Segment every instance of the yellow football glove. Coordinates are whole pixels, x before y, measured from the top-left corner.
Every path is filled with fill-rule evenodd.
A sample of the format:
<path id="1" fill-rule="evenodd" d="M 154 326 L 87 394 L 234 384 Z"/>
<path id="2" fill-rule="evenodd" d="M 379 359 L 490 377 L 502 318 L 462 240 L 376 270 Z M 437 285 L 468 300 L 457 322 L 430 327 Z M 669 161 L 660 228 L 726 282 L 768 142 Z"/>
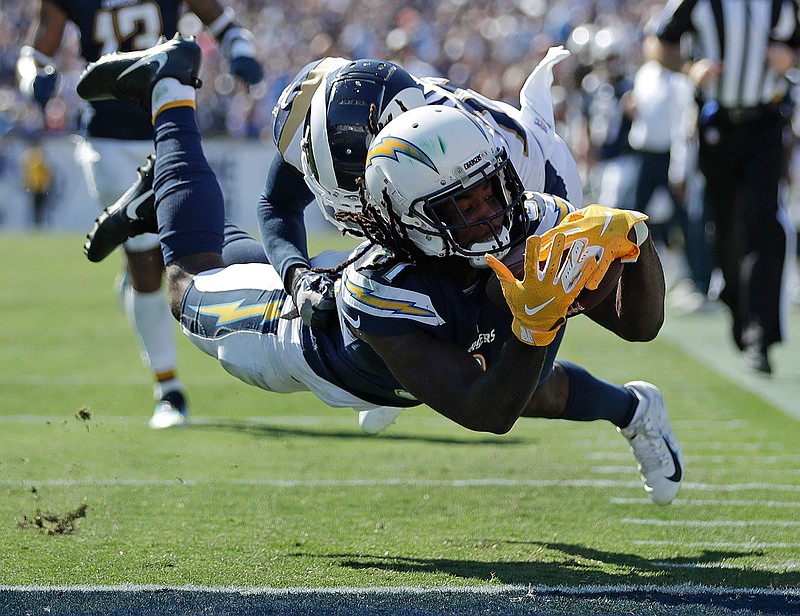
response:
<path id="1" fill-rule="evenodd" d="M 536 346 L 545 346 L 551 343 L 566 320 L 567 310 L 584 287 L 586 280 L 597 270 L 598 262 L 587 250 L 587 243 L 581 239 L 574 242 L 565 250 L 566 239 L 564 233 L 556 233 L 553 237 L 543 268 L 540 267 L 542 238 L 534 235 L 527 239 L 524 264 L 524 278 L 518 281 L 504 264 L 491 255 L 486 254 L 486 261 L 498 277 L 504 296 L 513 316 L 512 331 L 523 343 Z M 566 259 L 561 260 L 566 251 Z"/>
<path id="2" fill-rule="evenodd" d="M 577 239 L 582 239 L 600 250 L 595 250 L 599 265 L 593 276 L 586 281 L 586 287 L 591 290 L 595 290 L 603 279 L 612 261 L 619 259 L 624 263 L 635 262 L 640 254 L 639 248 L 648 236 L 648 229 L 644 222 L 649 216 L 637 211 L 611 208 L 595 204 L 578 210 L 567 215 L 562 222 L 543 234 L 540 259 L 544 260 L 549 255 L 555 236 L 562 232 L 566 237 L 566 241 L 570 243 Z M 636 241 L 632 242 L 627 237 L 632 228 L 636 233 Z"/>

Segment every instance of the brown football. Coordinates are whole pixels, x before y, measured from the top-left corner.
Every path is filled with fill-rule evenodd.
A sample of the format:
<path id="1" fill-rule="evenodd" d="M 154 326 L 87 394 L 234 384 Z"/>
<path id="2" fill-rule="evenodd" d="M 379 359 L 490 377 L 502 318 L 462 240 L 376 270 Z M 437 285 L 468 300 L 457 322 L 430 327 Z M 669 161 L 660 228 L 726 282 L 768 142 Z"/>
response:
<path id="1" fill-rule="evenodd" d="M 618 260 L 611 263 L 605 275 L 596 290 L 583 289 L 576 299 L 567 311 L 567 318 L 575 316 L 593 308 L 607 297 L 610 293 L 616 289 L 619 280 L 623 272 L 624 264 Z M 515 277 L 521 280 L 523 276 L 524 264 L 525 244 L 523 243 L 508 251 L 510 252 L 501 260 L 509 269 Z M 507 307 L 499 281 L 496 276 L 492 275 L 487 282 L 486 289 L 487 294 L 491 300 L 501 307 Z"/>

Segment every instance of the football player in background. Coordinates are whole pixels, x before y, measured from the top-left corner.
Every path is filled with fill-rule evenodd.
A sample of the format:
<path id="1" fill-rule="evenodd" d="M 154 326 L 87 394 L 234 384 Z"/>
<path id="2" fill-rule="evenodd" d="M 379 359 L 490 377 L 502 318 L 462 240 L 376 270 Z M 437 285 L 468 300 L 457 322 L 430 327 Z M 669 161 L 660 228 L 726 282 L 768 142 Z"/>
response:
<path id="1" fill-rule="evenodd" d="M 112 54 L 91 65 L 81 77 L 77 92 L 88 101 L 112 97 L 138 101 L 154 118 L 155 164 L 149 228 L 159 228 L 172 309 L 189 339 L 243 381 L 273 392 L 313 391 L 326 404 L 360 410 L 381 405 L 408 407 L 423 403 L 468 429 L 505 434 L 521 416 L 586 421 L 602 419 L 612 422 L 627 439 L 637 459 L 647 492 L 656 503 L 667 504 L 676 497 L 683 477 L 683 458 L 658 387 L 638 380 L 621 387 L 598 379 L 579 366 L 554 359 L 570 307 L 585 287 L 596 288 L 613 260 L 627 260 L 617 291 L 586 314 L 627 341 L 650 341 L 663 324 L 664 280 L 658 257 L 640 213 L 593 206 L 579 210 L 555 197 L 525 191 L 505 148 L 496 142 L 489 128 L 460 110 L 428 105 L 403 113 L 380 130 L 367 154 L 362 208 L 342 221 L 358 225 L 369 239 L 349 259 L 329 272 L 342 272 L 337 298 L 339 319 L 327 328 L 285 318 L 295 308 L 273 266 L 261 263 L 231 263 L 224 260 L 225 220 L 222 192 L 204 157 L 193 105 L 201 55 L 195 41 L 177 38 L 137 55 Z M 522 280 L 518 280 L 498 259 L 524 242 L 526 246 Z M 489 295 L 488 284 L 499 279 L 505 300 Z M 340 255 L 326 255 L 310 264 L 334 263 Z M 566 243 L 566 233 L 582 238 Z"/>
<path id="2" fill-rule="evenodd" d="M 30 44 L 22 48 L 17 65 L 20 89 L 44 108 L 56 89 L 58 76 L 53 57 L 58 51 L 68 22 L 73 22 L 80 31 L 80 53 L 87 62 L 95 61 L 103 54 L 115 51 L 129 52 L 153 47 L 161 36 L 171 37 L 176 33 L 183 6 L 180 0 L 131 0 L 108 3 L 98 0 L 41 0 L 38 17 Z M 155 410 L 148 425 L 155 429 L 184 425 L 188 422 L 188 406 L 183 387 L 176 370 L 177 356 L 174 327 L 161 285 L 164 268 L 156 234 L 144 234 L 124 243 L 126 270 L 122 283 L 123 305 L 139 344 L 143 361 L 154 375 Z M 78 143 L 76 154 L 83 169 L 89 192 L 103 207 L 112 203 L 128 188 L 135 177 L 133 171 L 152 150 L 152 128 L 150 116 L 138 105 L 127 101 L 104 100 L 93 101 L 81 127 L 85 138 Z M 240 25 L 233 10 L 214 0 L 186 0 L 186 4 L 215 36 L 229 63 L 229 70 L 245 84 L 255 84 L 263 79 L 263 70 L 256 58 L 253 35 Z M 97 256 L 87 251 L 90 259 L 97 260 Z"/>

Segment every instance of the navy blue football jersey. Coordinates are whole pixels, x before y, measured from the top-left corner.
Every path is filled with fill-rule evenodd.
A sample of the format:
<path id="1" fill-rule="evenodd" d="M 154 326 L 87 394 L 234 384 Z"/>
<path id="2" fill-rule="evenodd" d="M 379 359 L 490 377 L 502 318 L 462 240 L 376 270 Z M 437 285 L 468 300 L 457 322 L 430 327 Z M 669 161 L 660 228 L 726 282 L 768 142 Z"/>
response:
<path id="1" fill-rule="evenodd" d="M 324 330 L 302 327 L 304 355 L 317 375 L 375 404 L 401 407 L 416 404 L 413 396 L 406 392 L 377 354 L 364 342 L 351 333 L 348 325 L 364 332 L 380 336 L 397 336 L 421 330 L 439 339 L 452 342 L 473 356 L 484 369 L 497 360 L 504 343 L 512 333 L 510 312 L 497 306 L 486 294 L 486 282 L 494 273 L 486 268 L 478 282 L 468 289 L 460 289 L 448 278 L 429 268 L 421 269 L 413 264 L 387 262 L 385 249 L 374 246 L 368 253 L 346 268 L 338 284 L 337 303 L 340 327 Z M 553 196 L 529 194 L 525 202 L 530 220 L 529 234 L 540 235 L 557 225 L 576 208 L 567 202 Z M 554 357 L 558 344 L 554 342 L 550 360 Z"/>
<path id="2" fill-rule="evenodd" d="M 149 48 L 156 44 L 161 34 L 171 38 L 176 32 L 178 20 L 182 10 L 182 0 L 49 0 L 63 10 L 80 31 L 81 54 L 87 62 L 96 61 L 101 55 L 117 51 L 134 51 Z M 117 101 L 100 101 L 91 103 L 94 113 L 85 128 L 90 136 L 120 139 L 134 139 L 143 140 L 152 138 L 152 128 L 149 115 L 136 103 Z"/>
<path id="3" fill-rule="evenodd" d="M 494 360 L 511 330 L 511 317 L 509 312 L 495 305 L 485 292 L 486 281 L 492 272 L 487 269 L 477 284 L 467 290 L 459 289 L 451 280 L 426 268 L 424 272 L 409 264 L 379 265 L 385 253 L 377 246 L 366 256 L 350 267 L 341 280 L 338 294 L 339 327 L 324 329 L 302 328 L 304 354 L 309 364 L 318 375 L 367 401 L 386 406 L 405 407 L 418 404 L 415 398 L 406 391 L 371 347 L 353 335 L 347 326 L 348 322 L 358 329 L 380 335 L 400 335 L 421 329 L 437 338 L 450 341 L 467 350 L 484 366 Z M 362 269 L 367 261 L 378 264 L 376 269 Z"/>

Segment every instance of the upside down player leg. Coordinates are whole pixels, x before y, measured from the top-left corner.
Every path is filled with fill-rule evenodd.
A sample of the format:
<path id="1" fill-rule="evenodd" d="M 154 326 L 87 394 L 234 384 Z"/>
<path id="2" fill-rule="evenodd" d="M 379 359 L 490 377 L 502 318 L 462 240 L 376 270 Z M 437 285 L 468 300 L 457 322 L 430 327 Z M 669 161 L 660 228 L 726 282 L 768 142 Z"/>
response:
<path id="1" fill-rule="evenodd" d="M 194 112 L 194 98 L 200 59 L 200 48 L 192 41 L 177 38 L 139 54 L 115 54 L 88 67 L 77 89 L 85 97 L 130 97 L 150 109 L 154 119 L 156 160 L 151 176 L 157 209 L 157 221 L 167 273 L 173 315 L 180 320 L 184 333 L 203 351 L 218 358 L 227 371 L 248 383 L 274 392 L 311 391 L 330 406 L 349 406 L 360 412 L 376 410 L 385 417 L 387 408 L 353 395 L 315 373 L 307 362 L 300 344 L 301 320 L 280 318 L 291 311 L 282 282 L 273 268 L 264 264 L 263 249 L 251 237 L 249 244 L 257 247 L 261 257 L 232 257 L 249 261 L 225 268 L 231 257 L 231 232 L 226 233 L 222 192 L 203 154 Z M 103 237 L 104 222 L 117 217 L 124 231 L 112 233 L 112 243 L 153 227 L 152 217 L 138 207 L 132 219 L 142 223 L 139 229 L 125 229 L 129 223 L 117 216 L 128 210 L 119 206 L 90 232 L 89 245 Z M 360 417 L 363 431 L 377 433 L 375 421 L 368 424 Z M 391 421 L 382 421 L 383 428 Z"/>

